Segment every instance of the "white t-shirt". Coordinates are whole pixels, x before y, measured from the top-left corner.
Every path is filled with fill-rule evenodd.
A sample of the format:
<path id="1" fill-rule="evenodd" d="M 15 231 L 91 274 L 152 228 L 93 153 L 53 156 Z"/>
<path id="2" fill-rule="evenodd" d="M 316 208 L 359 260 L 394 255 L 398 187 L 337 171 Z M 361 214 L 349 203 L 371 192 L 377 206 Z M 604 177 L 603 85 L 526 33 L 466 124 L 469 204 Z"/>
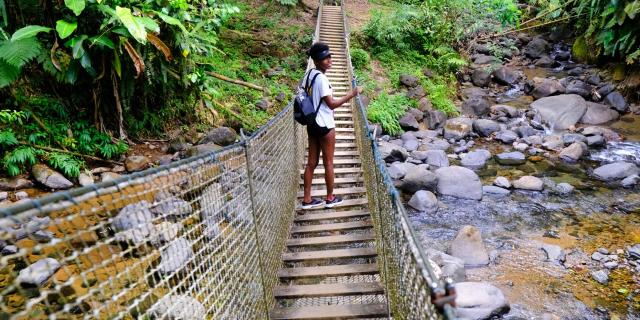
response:
<path id="1" fill-rule="evenodd" d="M 318 101 L 323 100 L 316 116 L 316 122 L 319 126 L 328 128 L 330 129 L 335 128 L 334 118 L 334 114 L 333 110 L 329 108 L 323 98 L 324 97 L 332 95 L 332 88 L 326 75 L 315 69 L 309 71 L 303 80 L 303 86 L 306 85 L 307 77 L 310 76 L 309 82 L 311 82 L 316 74 L 320 74 L 316 78 L 311 90 L 312 99 L 315 107 L 317 107 Z"/>

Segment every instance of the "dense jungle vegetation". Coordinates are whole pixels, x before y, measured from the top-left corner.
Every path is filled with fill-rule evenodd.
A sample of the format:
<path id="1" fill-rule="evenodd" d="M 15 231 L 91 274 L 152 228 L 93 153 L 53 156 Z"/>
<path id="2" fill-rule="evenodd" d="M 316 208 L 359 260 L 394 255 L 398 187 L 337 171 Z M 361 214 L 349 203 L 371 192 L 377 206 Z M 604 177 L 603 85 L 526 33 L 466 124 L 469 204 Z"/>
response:
<path id="1" fill-rule="evenodd" d="M 211 127 L 224 126 L 253 131 L 286 105 L 296 80 L 302 76 L 306 62 L 303 52 L 312 40 L 313 21 L 310 12 L 315 3 L 292 0 L 263 1 L 173 0 L 0 0 L 0 143 L 4 173 L 13 176 L 26 172 L 35 163 L 44 162 L 70 177 L 77 177 L 86 160 L 120 158 L 132 143 L 148 138 L 168 138 L 172 132 L 204 131 Z M 367 25 L 352 37 L 353 62 L 359 79 L 372 99 L 368 112 L 370 120 L 380 123 L 390 132 L 398 132 L 397 118 L 414 103 L 395 93 L 399 74 L 412 74 L 419 77 L 434 108 L 456 115 L 456 72 L 467 64 L 465 48 L 473 39 L 543 24 L 544 29 L 566 24 L 578 39 L 575 50 L 594 62 L 620 61 L 635 66 L 640 58 L 640 0 L 531 0 L 519 3 L 513 0 L 377 0 L 378 7 Z M 374 62 L 382 69 L 385 80 L 382 85 L 371 76 Z"/>

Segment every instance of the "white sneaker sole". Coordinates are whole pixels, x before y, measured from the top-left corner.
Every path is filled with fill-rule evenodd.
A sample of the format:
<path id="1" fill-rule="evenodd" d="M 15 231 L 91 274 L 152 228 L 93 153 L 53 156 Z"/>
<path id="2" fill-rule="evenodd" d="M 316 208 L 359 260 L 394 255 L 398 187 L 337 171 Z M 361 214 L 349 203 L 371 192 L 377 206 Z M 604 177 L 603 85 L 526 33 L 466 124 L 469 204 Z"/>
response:
<path id="1" fill-rule="evenodd" d="M 304 210 L 308 210 L 323 206 L 324 204 L 322 203 L 318 203 L 320 204 L 310 205 L 302 205 L 301 209 L 302 208 Z"/>
<path id="2" fill-rule="evenodd" d="M 332 208 L 343 203 L 343 201 L 339 201 L 341 202 L 338 202 L 330 204 L 325 204 L 325 208 Z"/>

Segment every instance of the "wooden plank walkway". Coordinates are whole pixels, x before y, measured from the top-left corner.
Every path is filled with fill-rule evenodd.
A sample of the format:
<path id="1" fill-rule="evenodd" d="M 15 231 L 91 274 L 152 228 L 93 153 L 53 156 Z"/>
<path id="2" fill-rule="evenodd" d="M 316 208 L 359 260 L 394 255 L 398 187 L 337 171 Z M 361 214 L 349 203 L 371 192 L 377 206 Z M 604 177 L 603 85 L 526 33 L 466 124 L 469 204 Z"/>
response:
<path id="1" fill-rule="evenodd" d="M 351 102 L 334 111 L 337 139 L 334 163 L 335 183 L 334 193 L 344 198 L 343 203 L 330 209 L 298 210 L 291 228 L 291 236 L 286 242 L 286 250 L 282 256 L 283 266 L 278 273 L 280 284 L 273 289 L 277 305 L 270 313 L 271 319 L 326 319 L 389 318 L 384 292 L 380 279 L 373 225 L 369 212 L 366 189 L 364 185 L 363 170 L 357 148 Z M 351 89 L 342 13 L 340 6 L 323 6 L 320 16 L 320 41 L 328 43 L 331 47 L 333 64 L 327 75 L 334 90 L 334 97 L 343 96 Z M 325 171 L 321 163 L 314 173 L 312 197 L 324 198 L 327 194 L 324 179 Z M 303 184 L 301 180 L 297 203 L 301 201 Z"/>

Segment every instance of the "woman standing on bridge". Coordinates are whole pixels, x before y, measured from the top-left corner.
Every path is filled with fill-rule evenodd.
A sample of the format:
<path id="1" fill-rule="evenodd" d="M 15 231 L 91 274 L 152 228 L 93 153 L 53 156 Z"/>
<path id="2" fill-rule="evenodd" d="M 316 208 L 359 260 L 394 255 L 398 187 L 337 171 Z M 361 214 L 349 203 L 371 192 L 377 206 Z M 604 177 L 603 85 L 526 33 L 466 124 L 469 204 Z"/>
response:
<path id="1" fill-rule="evenodd" d="M 334 99 L 332 88 L 325 74 L 327 70 L 331 68 L 332 64 L 330 49 L 327 44 L 319 42 L 314 44 L 307 52 L 314 62 L 316 68 L 308 71 L 303 80 L 305 84 L 308 78 L 312 79 L 318 74 L 311 88 L 311 96 L 313 101 L 322 101 L 317 113 L 315 121 L 307 125 L 308 141 L 308 158 L 304 176 L 304 197 L 302 204 L 302 209 L 310 209 L 322 206 L 331 208 L 341 203 L 342 199 L 333 194 L 334 180 L 334 171 L 333 164 L 336 139 L 333 110 L 341 106 L 361 92 L 362 88 L 358 87 L 339 99 Z M 319 199 L 311 198 L 311 189 L 314 171 L 318 164 L 320 151 L 322 152 L 325 171 L 325 179 L 327 194 L 325 201 Z"/>

